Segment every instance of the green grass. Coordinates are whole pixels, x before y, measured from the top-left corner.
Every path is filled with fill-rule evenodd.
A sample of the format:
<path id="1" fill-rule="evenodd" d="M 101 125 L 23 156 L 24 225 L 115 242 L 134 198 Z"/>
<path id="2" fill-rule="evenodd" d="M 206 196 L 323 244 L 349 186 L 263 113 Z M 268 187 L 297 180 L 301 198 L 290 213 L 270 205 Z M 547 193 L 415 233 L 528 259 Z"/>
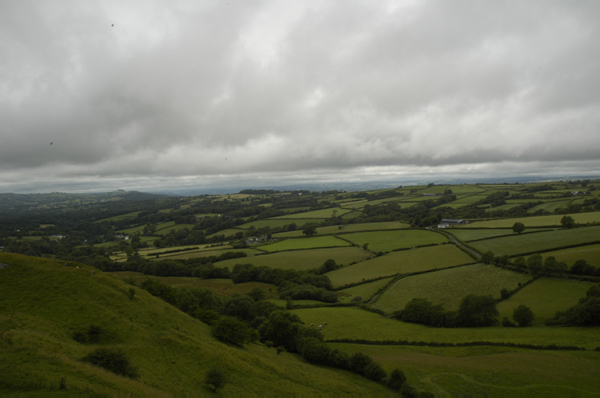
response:
<path id="1" fill-rule="evenodd" d="M 228 252 L 245 252 L 249 257 L 263 252 L 253 249 L 239 249 L 227 248 L 229 249 L 212 250 L 194 251 L 179 253 L 175 253 L 162 255 L 157 259 L 185 259 L 201 257 L 219 256 Z M 247 258 L 238 258 L 238 262 L 245 260 Z M 155 256 L 149 256 L 151 260 Z"/>
<path id="2" fill-rule="evenodd" d="M 524 283 L 529 280 L 531 276 L 507 270 L 490 265 L 477 264 L 412 276 L 401 279 L 383 293 L 372 306 L 387 313 L 403 309 L 406 304 L 414 298 L 424 298 L 436 304 L 442 304 L 446 310 L 457 310 L 462 299 L 469 294 L 484 295 L 490 294 L 495 298 L 500 298 L 500 290 L 504 288 L 511 290 L 515 289 L 519 283 Z"/>
<path id="3" fill-rule="evenodd" d="M 527 227 L 559 226 L 561 226 L 560 221 L 564 215 L 549 215 L 547 216 L 525 217 L 517 218 L 481 221 L 474 222 L 463 226 L 460 228 L 512 228 L 515 222 L 521 222 Z M 584 213 L 568 214 L 574 219 L 576 223 L 583 224 L 600 222 L 600 212 L 592 212 L 588 213 Z"/>
<path id="4" fill-rule="evenodd" d="M 543 210 L 549 212 L 553 212 L 558 208 L 567 208 L 571 201 L 571 199 L 566 199 L 568 200 L 550 201 L 546 202 L 542 204 L 535 206 L 529 209 L 528 210 L 529 213 L 534 213 L 539 210 Z"/>
<path id="5" fill-rule="evenodd" d="M 137 212 L 133 212 L 117 216 L 107 218 L 96 221 L 96 223 L 104 222 L 119 221 L 127 219 L 130 219 L 137 218 L 138 214 L 142 212 L 140 211 L 135 211 Z"/>
<path id="6" fill-rule="evenodd" d="M 557 247 L 562 247 L 570 245 L 590 243 L 596 241 L 600 241 L 600 227 L 582 227 L 584 228 L 562 229 L 553 231 L 504 237 L 474 242 L 469 244 L 483 253 L 490 250 L 497 255 L 513 255 L 551 249 Z"/>
<path id="7" fill-rule="evenodd" d="M 170 232 L 172 231 L 176 231 L 187 228 L 187 229 L 191 230 L 194 226 L 193 224 L 176 224 L 174 225 L 170 225 L 170 226 L 159 229 L 155 232 L 156 235 L 160 235 L 162 236 L 166 235 Z"/>
<path id="8" fill-rule="evenodd" d="M 330 272 L 326 274 L 330 279 L 334 286 L 340 286 L 380 277 L 395 275 L 401 273 L 405 274 L 408 273 L 421 272 L 437 268 L 444 268 L 467 263 L 475 261 L 471 257 L 453 245 L 442 245 L 394 252 Z"/>
<path id="9" fill-rule="evenodd" d="M 389 340 L 395 341 L 400 340 L 451 343 L 462 343 L 478 341 L 500 342 L 526 344 L 547 345 L 551 344 L 576 346 L 593 349 L 600 345 L 598 339 L 598 328 L 588 327 L 550 327 L 542 326 L 522 328 L 505 328 L 500 326 L 476 328 L 432 328 L 421 325 L 401 322 L 355 307 L 324 307 L 316 308 L 291 310 L 307 324 L 328 322 L 323 332 L 325 340 L 340 339 Z"/>
<path id="10" fill-rule="evenodd" d="M 395 230 L 393 231 L 383 231 L 356 233 L 343 235 L 343 238 L 348 240 L 362 247 L 366 243 L 368 243 L 368 250 L 375 252 L 388 252 L 396 249 L 407 248 L 424 245 L 433 244 L 440 244 L 448 241 L 447 237 L 439 233 L 423 230 Z"/>
<path id="11" fill-rule="evenodd" d="M 512 235 L 513 233 L 512 229 L 473 229 L 452 228 L 444 230 L 464 242 L 468 242 L 474 240 L 500 236 Z"/>
<path id="12" fill-rule="evenodd" d="M 324 227 L 317 227 L 317 235 L 336 234 L 343 234 L 353 232 L 367 231 L 386 230 L 409 228 L 409 224 L 397 222 L 384 222 L 380 223 L 365 223 L 353 224 L 339 225 Z M 275 237 L 300 237 L 304 236 L 301 229 L 294 231 L 279 233 L 272 235 Z"/>
<path id="13" fill-rule="evenodd" d="M 573 248 L 547 252 L 543 254 L 544 257 L 553 256 L 559 261 L 565 261 L 570 268 L 578 259 L 585 259 L 591 266 L 600 267 L 600 244 L 595 245 L 581 246 Z"/>
<path id="14" fill-rule="evenodd" d="M 486 198 L 486 196 L 480 195 L 470 195 L 472 196 L 467 196 L 458 198 L 456 201 L 452 202 L 452 204 L 456 204 L 467 205 L 472 204 Z"/>
<path id="15" fill-rule="evenodd" d="M 0 270 L 0 367 L 2 371 L 0 394 L 21 393 L 44 395 L 56 393 L 61 376 L 66 378 L 67 395 L 134 396 L 209 395 L 202 381 L 207 370 L 214 366 L 222 367 L 227 377 L 227 383 L 221 392 L 225 395 L 261 395 L 267 391 L 274 395 L 358 394 L 363 395 L 391 394 L 390 390 L 351 373 L 310 365 L 293 354 L 279 354 L 261 344 L 250 344 L 242 349 L 223 344 L 212 336 L 208 326 L 192 318 L 143 290 L 133 287 L 135 294 L 133 301 L 128 298 L 128 290 L 132 287 L 112 276 L 86 266 L 69 266 L 43 259 L 0 253 L 0 262 L 11 265 Z M 95 325 L 107 331 L 108 339 L 100 347 L 121 349 L 139 371 L 139 379 L 133 380 L 118 376 L 79 360 L 99 346 L 79 344 L 71 338 L 73 332 Z"/>
<path id="16" fill-rule="evenodd" d="M 248 229 L 253 226 L 258 229 L 259 228 L 269 227 L 272 228 L 284 227 L 293 223 L 297 225 L 297 228 L 302 228 L 305 224 L 310 223 L 320 223 L 323 219 L 266 219 L 246 223 L 237 227 L 243 229 Z"/>
<path id="17" fill-rule="evenodd" d="M 349 288 L 338 291 L 338 301 L 345 303 L 351 302 L 355 297 L 361 297 L 363 302 L 367 300 L 374 296 L 377 292 L 388 284 L 393 278 L 393 277 L 382 279 L 372 282 L 362 284 Z"/>
<path id="18" fill-rule="evenodd" d="M 350 212 L 350 210 L 341 208 L 327 208 L 329 209 L 324 209 L 306 212 L 290 214 L 285 216 L 275 217 L 273 219 L 323 219 L 332 217 L 335 212 L 336 216 L 340 216 L 346 213 Z"/>
<path id="19" fill-rule="evenodd" d="M 330 248 L 301 250 L 299 251 L 285 251 L 250 257 L 225 260 L 214 264 L 219 267 L 228 267 L 231 269 L 235 264 L 242 263 L 250 263 L 256 266 L 265 266 L 273 268 L 303 270 L 318 268 L 329 259 L 334 259 L 337 264 L 343 264 L 347 265 L 351 263 L 361 261 L 367 258 L 371 254 L 357 247 L 343 247 L 341 248 Z"/>
<path id="20" fill-rule="evenodd" d="M 286 239 L 273 244 L 262 246 L 259 248 L 262 250 L 273 252 L 288 250 L 311 249 L 317 248 L 336 247 L 350 246 L 350 243 L 332 236 L 323 236 L 319 237 L 314 237 L 295 239 Z"/>
<path id="21" fill-rule="evenodd" d="M 543 351 L 491 346 L 446 348 L 424 347 L 380 346 L 353 344 L 330 343 L 331 348 L 335 348 L 351 354 L 359 351 L 371 356 L 385 368 L 388 372 L 395 368 L 401 368 L 406 375 L 409 383 L 419 389 L 431 393 L 435 396 L 478 396 L 505 397 L 514 396 L 550 396 L 554 397 L 595 396 L 600 389 L 600 378 L 596 377 L 600 370 L 600 353 L 594 352 L 564 351 Z"/>
<path id="22" fill-rule="evenodd" d="M 557 311 L 562 311 L 566 310 L 577 303 L 580 298 L 585 297 L 587 291 L 591 285 L 587 283 L 565 280 L 543 278 L 535 281 L 524 288 L 508 299 L 498 304 L 498 308 L 501 318 L 505 316 L 512 320 L 513 309 L 522 304 L 531 308 L 535 316 L 534 325 L 543 325 L 544 321 L 554 316 Z"/>

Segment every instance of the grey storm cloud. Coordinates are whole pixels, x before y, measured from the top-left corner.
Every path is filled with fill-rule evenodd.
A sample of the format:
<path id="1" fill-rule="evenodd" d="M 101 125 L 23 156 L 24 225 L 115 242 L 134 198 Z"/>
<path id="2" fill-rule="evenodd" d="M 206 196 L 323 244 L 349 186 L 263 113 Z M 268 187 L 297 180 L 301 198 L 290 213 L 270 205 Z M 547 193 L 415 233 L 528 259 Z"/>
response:
<path id="1" fill-rule="evenodd" d="M 295 178 L 390 177 L 412 174 L 524 173 L 551 170 L 588 174 L 600 172 L 600 41 L 600 4 L 596 1 L 377 1 L 148 1 L 132 2 L 77 0 L 56 2 L 6 0 L 0 3 L 0 190 L 35 189 L 36 184 L 59 187 L 127 184 L 145 186 L 229 179 L 261 181 Z"/>

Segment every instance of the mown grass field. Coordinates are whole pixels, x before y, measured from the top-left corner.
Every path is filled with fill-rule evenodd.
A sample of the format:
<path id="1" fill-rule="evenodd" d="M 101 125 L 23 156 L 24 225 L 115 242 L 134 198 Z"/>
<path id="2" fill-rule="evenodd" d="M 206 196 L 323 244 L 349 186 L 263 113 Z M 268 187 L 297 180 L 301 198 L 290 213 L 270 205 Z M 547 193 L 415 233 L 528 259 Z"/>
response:
<path id="1" fill-rule="evenodd" d="M 344 303 L 351 302 L 354 298 L 359 297 L 364 301 L 368 300 L 376 294 L 379 290 L 387 285 L 394 277 L 390 277 L 367 283 L 362 284 L 349 288 L 338 291 L 338 301 Z"/>
<path id="2" fill-rule="evenodd" d="M 545 345 L 549 344 L 576 346 L 590 349 L 594 349 L 600 345 L 597 328 L 573 327 L 546 327 L 508 328 L 499 326 L 476 328 L 431 328 L 426 326 L 398 321 L 355 307 L 323 307 L 319 308 L 299 309 L 291 311 L 308 324 L 313 323 L 318 324 L 328 322 L 323 332 L 325 340 L 340 339 L 362 339 L 371 341 L 396 340 L 453 343 L 463 343 L 479 341 Z"/>
<path id="3" fill-rule="evenodd" d="M 496 255 L 514 255 L 551 249 L 572 245 L 590 243 L 600 241 L 600 226 L 593 227 L 587 227 L 568 229 L 561 229 L 553 231 L 504 237 L 474 242 L 473 241 L 470 245 L 483 253 L 491 250 Z"/>
<path id="4" fill-rule="evenodd" d="M 259 228 L 269 227 L 272 228 L 284 227 L 293 223 L 296 224 L 297 228 L 302 229 L 303 226 L 308 223 L 319 223 L 324 219 L 265 219 L 263 220 L 254 221 L 243 224 L 237 227 L 243 229 L 248 229 L 252 227 Z"/>
<path id="5" fill-rule="evenodd" d="M 541 216 L 516 218 L 492 220 L 474 222 L 460 227 L 461 228 L 511 228 L 517 222 L 521 222 L 527 227 L 561 226 L 561 220 L 564 215 L 550 215 L 546 216 Z M 588 213 L 567 214 L 572 217 L 576 223 L 582 224 L 591 223 L 596 223 L 600 222 L 600 212 L 592 212 Z"/>
<path id="6" fill-rule="evenodd" d="M 515 289 L 518 285 L 531 279 L 530 275 L 507 270 L 490 265 L 477 264 L 406 277 L 398 281 L 383 293 L 372 306 L 387 313 L 403 309 L 406 304 L 413 298 L 424 298 L 436 304 L 442 304 L 446 310 L 457 310 L 462 299 L 469 294 L 484 295 L 490 294 L 495 298 L 500 298 L 500 290 L 504 288 L 511 290 Z"/>
<path id="7" fill-rule="evenodd" d="M 395 368 L 403 369 L 409 382 L 420 389 L 438 396 L 488 396 L 507 397 L 511 396 L 594 397 L 600 390 L 600 378 L 596 377 L 600 370 L 600 352 L 560 351 L 545 351 L 498 347 L 468 347 L 446 348 L 424 347 L 381 346 L 354 344 L 330 343 L 330 347 L 339 349 L 350 354 L 359 351 L 371 356 L 385 368 L 388 372 Z"/>
<path id="8" fill-rule="evenodd" d="M 468 255 L 454 245 L 448 244 L 436 246 L 394 252 L 330 272 L 326 274 L 332 282 L 333 286 L 343 286 L 349 284 L 386 276 L 426 271 L 437 268 L 439 269 L 462 264 L 473 262 L 473 258 Z"/>
<path id="9" fill-rule="evenodd" d="M 558 208 L 567 208 L 571 202 L 571 199 L 566 199 L 568 200 L 549 201 L 539 205 L 533 207 L 527 210 L 529 214 L 530 213 L 534 213 L 539 210 L 543 210 L 549 212 L 553 212 Z"/>
<path id="10" fill-rule="evenodd" d="M 346 213 L 350 212 L 350 210 L 337 207 L 339 208 L 328 209 L 324 209 L 306 212 L 298 213 L 291 214 L 283 216 L 275 217 L 272 219 L 320 219 L 331 218 L 335 212 L 336 216 L 340 216 Z"/>
<path id="11" fill-rule="evenodd" d="M 585 297 L 587 291 L 591 285 L 590 283 L 556 279 L 543 278 L 535 281 L 528 285 L 508 299 L 499 303 L 497 307 L 500 313 L 500 318 L 505 317 L 512 318 L 514 308 L 522 304 L 531 308 L 535 316 L 534 325 L 543 325 L 545 320 L 553 317 L 557 311 L 562 311 L 566 310 L 577 303 L 580 298 Z"/>
<path id="12" fill-rule="evenodd" d="M 267 391 L 274 396 L 332 394 L 391 395 L 391 390 L 352 373 L 310 365 L 295 355 L 277 352 L 261 344 L 249 344 L 242 349 L 225 344 L 212 337 L 209 326 L 196 320 L 143 290 L 127 284 L 112 276 L 86 266 L 67 266 L 43 259 L 0 253 L 0 262 L 11 265 L 0 270 L 0 363 L 1 372 L 0 395 L 32 396 L 60 395 L 58 388 L 61 377 L 65 377 L 67 390 L 61 395 L 116 396 L 187 396 L 210 395 L 203 382 L 205 373 L 212 367 L 221 367 L 228 381 L 220 393 L 226 395 L 261 395 Z M 139 370 L 139 378 L 135 380 L 119 376 L 80 360 L 97 348 L 120 349 Z M 107 340 L 97 345 L 80 344 L 72 338 L 73 332 L 85 329 L 94 324 L 107 331 Z M 127 298 L 130 287 L 135 291 L 134 300 Z"/>
<path id="13" fill-rule="evenodd" d="M 219 267 L 228 267 L 231 269 L 235 264 L 242 263 L 249 263 L 258 266 L 265 266 L 273 268 L 303 270 L 314 269 L 320 267 L 323 263 L 329 259 L 335 260 L 337 264 L 347 265 L 351 263 L 361 261 L 369 257 L 370 253 L 357 247 L 343 247 L 339 248 L 328 248 L 308 250 L 290 251 L 284 251 L 250 257 L 225 260 L 214 264 Z"/>
<path id="14" fill-rule="evenodd" d="M 582 259 L 586 260 L 591 266 L 600 267 L 600 247 L 599 243 L 594 245 L 590 245 L 548 252 L 543 254 L 544 257 L 550 256 L 554 256 L 557 260 L 566 262 L 569 267 L 573 265 L 577 260 Z"/>
<path id="15" fill-rule="evenodd" d="M 409 224 L 397 222 L 384 222 L 380 223 L 370 223 L 350 224 L 338 226 L 317 227 L 317 235 L 337 234 L 341 234 L 353 232 L 387 230 L 409 228 Z M 278 233 L 273 235 L 275 237 L 303 237 L 302 229 L 294 231 Z"/>
<path id="16" fill-rule="evenodd" d="M 474 240 L 482 239 L 486 238 L 502 236 L 509 236 L 513 234 L 512 229 L 470 229 L 454 228 L 450 228 L 445 230 L 445 232 L 449 233 L 464 242 L 468 242 Z"/>
<path id="17" fill-rule="evenodd" d="M 396 230 L 392 231 L 381 231 L 347 234 L 343 234 L 343 238 L 362 247 L 364 244 L 368 244 L 368 250 L 375 252 L 389 252 L 397 249 L 408 248 L 425 245 L 434 244 L 440 244 L 448 241 L 447 237 L 438 233 L 425 230 Z"/>
<path id="18" fill-rule="evenodd" d="M 263 246 L 260 246 L 260 249 L 265 251 L 274 252 L 288 250 L 313 249 L 315 248 L 338 247 L 349 246 L 351 244 L 334 236 L 322 236 L 320 237 L 314 237 L 298 239 L 287 239 L 271 244 Z"/>
<path id="19" fill-rule="evenodd" d="M 219 256 L 228 252 L 245 252 L 249 257 L 263 252 L 253 249 L 238 249 L 228 248 L 230 249 L 208 250 L 194 251 L 179 253 L 175 253 L 160 255 L 159 259 L 154 256 L 149 256 L 150 259 L 156 259 L 160 260 L 165 259 L 185 259 L 201 257 Z M 239 258 L 238 261 L 242 261 L 246 258 Z"/>

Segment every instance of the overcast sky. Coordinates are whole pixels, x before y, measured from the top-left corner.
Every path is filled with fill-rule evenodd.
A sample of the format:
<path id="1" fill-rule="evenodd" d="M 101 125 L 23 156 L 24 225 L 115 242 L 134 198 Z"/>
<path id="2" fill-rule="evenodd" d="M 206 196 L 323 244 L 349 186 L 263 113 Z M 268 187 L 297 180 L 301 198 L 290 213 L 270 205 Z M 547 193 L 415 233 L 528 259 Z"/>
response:
<path id="1" fill-rule="evenodd" d="M 192 187 L 241 183 L 259 186 L 297 181 L 394 180 L 423 176 L 432 182 L 443 176 L 600 175 L 600 1 L 454 1 L 352 1 L 252 1 L 248 0 L 184 1 L 1 0 L 0 9 L 0 192 L 33 192 Z"/>

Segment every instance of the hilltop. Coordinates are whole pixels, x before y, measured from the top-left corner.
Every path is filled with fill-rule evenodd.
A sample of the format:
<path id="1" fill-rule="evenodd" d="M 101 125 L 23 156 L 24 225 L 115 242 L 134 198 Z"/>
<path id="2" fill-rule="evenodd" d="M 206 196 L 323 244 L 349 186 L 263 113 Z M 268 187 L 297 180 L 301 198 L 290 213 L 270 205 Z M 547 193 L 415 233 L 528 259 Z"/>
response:
<path id="1" fill-rule="evenodd" d="M 57 391 L 62 377 L 70 393 L 165 395 L 209 394 L 203 383 L 205 373 L 214 366 L 223 369 L 227 379 L 223 393 L 230 393 L 313 394 L 317 393 L 392 394 L 386 388 L 352 373 L 309 365 L 298 355 L 277 352 L 260 344 L 249 344 L 244 349 L 226 345 L 213 337 L 208 326 L 194 319 L 143 290 L 125 283 L 110 275 L 88 266 L 14 254 L 0 253 L 0 337 L 0 394 L 20 391 Z M 98 347 L 121 350 L 139 372 L 139 378 L 131 379 L 116 375 L 80 360 Z M 101 331 L 95 344 L 82 344 L 72 337 L 79 332 L 87 330 L 93 325 Z M 129 289 L 135 289 L 131 300 Z"/>

